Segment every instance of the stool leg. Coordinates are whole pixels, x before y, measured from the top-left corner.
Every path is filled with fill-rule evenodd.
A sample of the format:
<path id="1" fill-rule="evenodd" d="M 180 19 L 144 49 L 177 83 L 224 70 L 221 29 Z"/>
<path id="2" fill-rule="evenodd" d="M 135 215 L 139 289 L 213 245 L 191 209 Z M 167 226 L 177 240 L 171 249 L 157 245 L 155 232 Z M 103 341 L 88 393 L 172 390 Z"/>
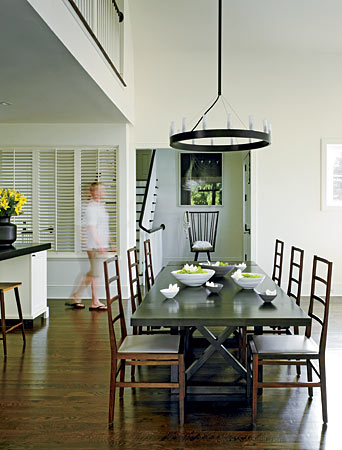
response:
<path id="1" fill-rule="evenodd" d="M 23 318 L 22 313 L 21 304 L 20 299 L 18 286 L 14 288 L 18 313 L 21 324 L 21 328 L 24 346 L 25 348 L 26 343 L 26 339 L 25 335 Z"/>
<path id="2" fill-rule="evenodd" d="M 3 344 L 4 355 L 6 358 L 7 354 L 6 333 L 5 311 L 4 298 L 4 294 L 3 290 L 0 290 L 0 298 L 1 318 L 1 324 L 2 328 Z"/>

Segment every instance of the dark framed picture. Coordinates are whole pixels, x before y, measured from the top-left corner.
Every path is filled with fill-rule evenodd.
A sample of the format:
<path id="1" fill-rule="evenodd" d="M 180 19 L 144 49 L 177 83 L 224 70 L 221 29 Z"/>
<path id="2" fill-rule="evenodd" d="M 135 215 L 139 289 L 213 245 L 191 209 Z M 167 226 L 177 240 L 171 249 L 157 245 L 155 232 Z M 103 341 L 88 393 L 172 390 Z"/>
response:
<path id="1" fill-rule="evenodd" d="M 210 154 L 206 153 L 180 153 L 180 205 L 203 206 L 218 206 L 222 205 L 222 153 L 216 153 Z"/>

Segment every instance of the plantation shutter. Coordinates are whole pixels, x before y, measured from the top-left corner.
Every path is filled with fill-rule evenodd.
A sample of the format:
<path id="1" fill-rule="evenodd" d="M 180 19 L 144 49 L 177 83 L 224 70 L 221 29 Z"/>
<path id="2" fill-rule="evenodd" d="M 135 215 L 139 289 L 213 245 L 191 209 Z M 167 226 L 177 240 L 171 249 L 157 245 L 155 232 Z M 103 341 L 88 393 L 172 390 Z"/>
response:
<path id="1" fill-rule="evenodd" d="M 56 180 L 57 218 L 56 224 L 57 226 L 57 251 L 66 252 L 75 252 L 75 210 L 74 206 L 75 202 L 74 183 L 74 150 L 58 150 L 57 153 L 56 163 L 57 165 L 56 169 L 57 173 Z"/>
<path id="2" fill-rule="evenodd" d="M 110 235 L 113 243 L 116 244 L 117 238 L 117 195 L 116 191 L 117 187 L 116 172 L 116 149 L 112 148 L 107 149 L 87 149 L 81 151 L 81 188 L 82 214 L 84 214 L 84 210 L 87 202 L 89 199 L 89 185 L 95 182 L 102 183 L 104 186 L 106 191 L 105 202 L 106 209 L 109 215 L 109 221 Z M 82 250 L 86 250 L 86 230 L 84 226 L 82 228 L 82 233 L 81 246 Z"/>
<path id="3" fill-rule="evenodd" d="M 74 150 L 58 150 L 48 151 L 42 150 L 39 153 L 38 169 L 39 185 L 39 242 L 44 243 L 51 242 L 51 250 L 65 252 L 75 252 L 75 232 L 74 205 L 75 201 L 74 188 Z"/>
<path id="4" fill-rule="evenodd" d="M 116 160 L 116 149 L 99 149 L 99 182 L 103 184 L 106 190 L 105 205 L 107 211 L 109 215 L 109 222 L 110 234 L 113 244 L 116 245 L 117 241 L 117 193 Z"/>
<path id="5" fill-rule="evenodd" d="M 10 220 L 17 225 L 17 242 L 20 243 L 32 242 L 33 238 L 33 212 L 32 208 L 33 184 L 33 151 L 29 150 L 28 151 L 11 149 L 9 150 L 0 150 L 0 187 L 14 189 L 21 192 L 27 198 L 27 202 L 23 207 L 23 214 L 19 216 L 12 216 L 14 217 Z"/>

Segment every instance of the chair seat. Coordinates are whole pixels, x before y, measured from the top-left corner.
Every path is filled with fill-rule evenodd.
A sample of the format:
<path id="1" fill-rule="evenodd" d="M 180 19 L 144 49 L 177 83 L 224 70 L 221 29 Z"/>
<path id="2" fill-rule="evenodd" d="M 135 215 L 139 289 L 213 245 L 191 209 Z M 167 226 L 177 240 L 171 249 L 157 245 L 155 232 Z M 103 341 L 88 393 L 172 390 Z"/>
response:
<path id="1" fill-rule="evenodd" d="M 180 336 L 176 335 L 130 335 L 126 336 L 119 348 L 119 353 L 178 353 L 179 349 L 180 340 Z"/>
<path id="2" fill-rule="evenodd" d="M 22 283 L 20 282 L 1 282 L 0 285 L 0 290 L 5 291 L 16 288 L 17 287 L 21 286 Z"/>
<path id="3" fill-rule="evenodd" d="M 300 335 L 255 335 L 251 338 L 255 346 L 256 352 L 259 356 L 263 356 L 269 358 L 285 359 L 298 356 L 298 355 L 317 356 L 319 355 L 319 347 L 313 339 Z"/>
<path id="4" fill-rule="evenodd" d="M 211 243 L 207 241 L 195 241 L 192 247 L 193 250 L 204 251 L 209 251 L 213 250 L 213 247 Z"/>

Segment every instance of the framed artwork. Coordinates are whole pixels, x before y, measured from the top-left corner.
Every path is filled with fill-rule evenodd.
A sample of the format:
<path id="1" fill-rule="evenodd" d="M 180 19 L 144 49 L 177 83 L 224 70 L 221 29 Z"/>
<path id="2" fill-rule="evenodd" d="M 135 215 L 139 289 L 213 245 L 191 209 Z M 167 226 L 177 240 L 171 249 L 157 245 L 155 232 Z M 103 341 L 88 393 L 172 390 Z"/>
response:
<path id="1" fill-rule="evenodd" d="M 222 153 L 216 153 L 211 154 L 207 153 L 188 153 L 180 153 L 180 205 L 189 206 L 222 206 Z"/>
<path id="2" fill-rule="evenodd" d="M 322 139 L 321 142 L 321 210 L 342 210 L 342 138 L 340 139 Z"/>

